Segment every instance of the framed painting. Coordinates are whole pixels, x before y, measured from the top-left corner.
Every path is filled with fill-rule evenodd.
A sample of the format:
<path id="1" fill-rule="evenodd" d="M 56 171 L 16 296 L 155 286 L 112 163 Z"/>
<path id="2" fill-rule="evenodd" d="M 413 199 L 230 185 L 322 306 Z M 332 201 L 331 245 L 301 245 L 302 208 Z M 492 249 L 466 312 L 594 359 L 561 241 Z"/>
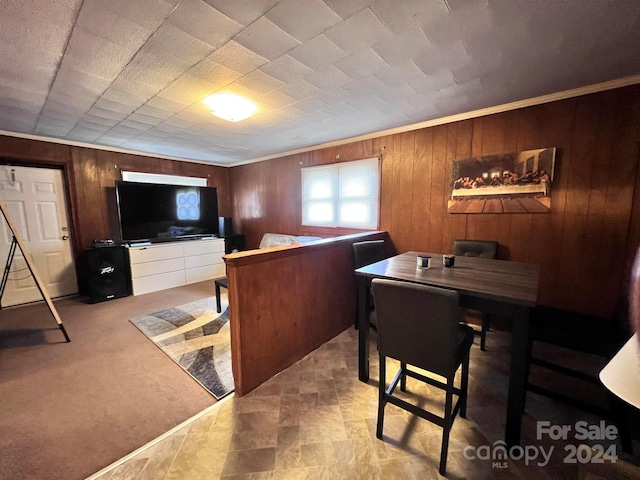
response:
<path id="1" fill-rule="evenodd" d="M 448 203 L 448 213 L 548 213 L 551 208 L 551 193 L 555 166 L 556 148 L 552 147 L 505 154 L 477 157 L 453 161 L 452 167 L 451 194 Z"/>

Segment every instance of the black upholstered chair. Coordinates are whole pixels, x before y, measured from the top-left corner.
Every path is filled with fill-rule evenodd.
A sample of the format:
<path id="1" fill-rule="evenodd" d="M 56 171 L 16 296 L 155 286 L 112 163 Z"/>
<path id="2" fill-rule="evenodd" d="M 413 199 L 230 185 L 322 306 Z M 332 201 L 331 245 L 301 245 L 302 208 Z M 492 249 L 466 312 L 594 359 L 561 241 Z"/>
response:
<path id="1" fill-rule="evenodd" d="M 496 259 L 499 243 L 496 241 L 456 239 L 453 244 L 453 254 L 457 256 L 463 256 L 478 257 Z M 490 315 L 482 311 L 481 330 L 475 333 L 480 336 L 480 349 L 485 352 L 486 338 L 486 333 L 490 327 Z"/>
<path id="2" fill-rule="evenodd" d="M 353 242 L 354 263 L 356 269 L 385 259 L 395 254 L 388 241 L 382 240 L 375 240 L 371 241 Z"/>
<path id="3" fill-rule="evenodd" d="M 389 244 L 391 243 L 384 240 L 372 240 L 372 241 L 353 242 L 354 267 L 357 269 L 362 267 L 385 259 L 395 255 L 394 248 Z M 355 329 L 358 329 L 358 315 L 356 311 Z M 375 330 L 375 323 L 371 323 L 371 327 Z M 373 303 L 371 300 L 370 304 L 373 308 Z"/>
<path id="4" fill-rule="evenodd" d="M 449 437 L 453 422 L 457 414 L 465 418 L 468 385 L 469 353 L 473 340 L 473 329 L 460 323 L 461 315 L 458 292 L 422 285 L 379 279 L 373 279 L 372 291 L 376 305 L 376 313 L 378 333 L 378 349 L 380 358 L 379 397 L 376 437 L 383 439 L 384 411 L 387 403 L 391 403 L 443 428 L 443 432 L 439 470 L 441 475 L 445 475 Z M 393 395 L 399 382 L 401 391 L 406 391 L 406 376 L 411 377 L 444 390 L 446 394 L 443 416 L 423 409 Z M 386 360 L 388 356 L 400 362 L 400 368 L 387 389 L 386 382 Z M 446 378 L 446 383 L 425 376 L 410 368 L 416 367 Z M 460 387 L 454 387 L 454 379 L 459 367 L 462 367 Z M 454 406 L 453 395 L 458 397 Z"/>
<path id="5" fill-rule="evenodd" d="M 497 253 L 499 244 L 497 241 L 477 240 L 468 240 L 456 239 L 453 244 L 453 254 L 457 256 L 464 256 L 488 258 L 494 259 L 497 258 Z"/>

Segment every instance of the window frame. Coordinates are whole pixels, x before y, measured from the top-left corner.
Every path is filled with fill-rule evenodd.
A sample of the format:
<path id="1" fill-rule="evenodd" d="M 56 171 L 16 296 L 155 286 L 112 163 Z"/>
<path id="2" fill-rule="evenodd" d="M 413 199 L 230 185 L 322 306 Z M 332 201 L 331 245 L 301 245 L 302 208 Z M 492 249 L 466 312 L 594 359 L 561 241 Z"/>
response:
<path id="1" fill-rule="evenodd" d="M 301 225 L 306 228 L 323 229 L 378 230 L 380 223 L 381 157 L 370 157 L 357 160 L 305 167 L 301 168 Z M 354 202 L 354 197 L 341 197 L 340 186 L 340 173 L 352 168 L 359 163 L 368 165 L 363 168 L 362 174 L 375 172 L 375 179 L 373 193 L 359 198 L 366 203 L 374 217 L 372 225 L 361 225 L 340 221 L 340 207 Z M 314 200 L 310 200 L 308 194 L 305 190 L 305 177 L 309 172 L 328 171 L 332 178 L 332 195 Z M 332 207 L 333 219 L 327 223 L 313 222 L 308 219 L 308 208 L 311 203 L 326 203 L 331 202 Z M 375 168 L 371 167 L 375 162 Z"/>

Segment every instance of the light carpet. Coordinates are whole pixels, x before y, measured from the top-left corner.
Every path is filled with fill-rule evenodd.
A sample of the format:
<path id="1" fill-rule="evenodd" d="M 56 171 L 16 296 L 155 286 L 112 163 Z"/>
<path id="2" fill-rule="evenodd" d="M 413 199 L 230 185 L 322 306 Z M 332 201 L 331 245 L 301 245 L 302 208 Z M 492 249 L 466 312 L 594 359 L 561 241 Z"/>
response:
<path id="1" fill-rule="evenodd" d="M 228 306 L 225 295 L 221 298 L 223 306 L 222 313 L 216 313 L 215 297 L 211 297 L 191 303 L 130 319 L 135 326 L 206 389 L 219 399 L 233 391 L 234 387 L 231 365 L 231 355 Z"/>

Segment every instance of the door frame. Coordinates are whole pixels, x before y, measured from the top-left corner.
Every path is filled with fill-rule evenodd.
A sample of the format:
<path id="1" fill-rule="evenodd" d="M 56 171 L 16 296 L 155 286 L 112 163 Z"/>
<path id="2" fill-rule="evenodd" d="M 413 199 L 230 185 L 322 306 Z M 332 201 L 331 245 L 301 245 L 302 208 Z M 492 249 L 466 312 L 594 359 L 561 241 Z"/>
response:
<path id="1" fill-rule="evenodd" d="M 76 203 L 70 192 L 76 190 L 70 187 L 76 184 L 73 178 L 72 170 L 68 162 L 61 161 L 41 159 L 25 161 L 18 159 L 5 156 L 0 156 L 0 165 L 5 166 L 12 166 L 53 169 L 62 171 L 62 178 L 64 190 L 63 194 L 65 198 L 69 223 L 68 228 L 72 243 L 72 253 L 73 265 L 76 275 L 76 281 L 79 293 L 82 294 L 80 276 L 82 273 L 80 269 L 80 260 L 83 249 L 80 245 L 80 241 L 78 233 L 78 223 Z"/>

